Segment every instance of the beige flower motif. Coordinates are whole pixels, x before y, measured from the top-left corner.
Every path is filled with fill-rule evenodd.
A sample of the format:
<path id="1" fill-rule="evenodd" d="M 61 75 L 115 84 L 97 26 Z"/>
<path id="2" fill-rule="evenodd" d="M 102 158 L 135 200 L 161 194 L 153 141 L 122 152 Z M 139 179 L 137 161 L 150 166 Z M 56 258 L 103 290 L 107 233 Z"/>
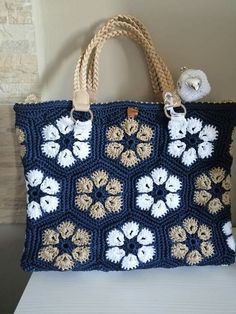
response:
<path id="1" fill-rule="evenodd" d="M 52 229 L 47 229 L 43 231 L 42 236 L 42 246 L 38 253 L 38 258 L 46 262 L 51 263 L 59 269 L 63 271 L 71 269 L 78 263 L 84 263 L 88 261 L 90 257 L 90 249 L 91 235 L 87 230 L 83 229 L 76 229 L 76 225 L 70 221 L 64 221 L 58 226 L 57 226 L 56 230 Z"/>
<path id="2" fill-rule="evenodd" d="M 230 205 L 231 200 L 230 199 L 231 182 L 230 175 L 227 175 L 225 170 L 221 167 L 217 167 L 210 170 L 207 175 L 203 174 L 197 177 L 195 181 L 195 186 L 196 190 L 194 193 L 193 199 L 195 203 L 201 206 L 207 206 L 208 211 L 212 214 L 216 214 L 221 211 L 224 207 L 224 205 Z"/>
<path id="3" fill-rule="evenodd" d="M 139 122 L 132 118 L 127 118 L 118 126 L 111 126 L 107 131 L 106 136 L 109 143 L 106 144 L 105 151 L 107 156 L 112 159 L 119 159 L 122 165 L 129 168 L 134 166 L 143 160 L 150 158 L 154 146 L 150 142 L 154 135 L 153 129 L 149 126 L 145 124 L 139 124 Z"/>
<path id="4" fill-rule="evenodd" d="M 25 156 L 26 152 L 26 147 L 25 142 L 26 136 L 24 132 L 21 128 L 17 127 L 16 126 L 15 132 L 16 130 L 16 137 L 19 144 L 20 150 L 20 155 L 22 159 Z"/>
<path id="5" fill-rule="evenodd" d="M 183 221 L 182 226 L 178 225 L 171 228 L 169 232 L 169 236 L 172 242 L 171 251 L 171 256 L 177 259 L 186 260 L 187 265 L 196 265 L 203 261 L 204 259 L 212 257 L 215 253 L 214 250 L 214 246 L 211 241 L 212 233 L 211 228 L 204 224 L 199 224 L 196 218 L 189 217 Z"/>
<path id="6" fill-rule="evenodd" d="M 122 185 L 118 179 L 114 178 L 110 178 L 108 173 L 103 170 L 99 170 L 92 173 L 91 177 L 83 177 L 78 179 L 76 185 L 78 195 L 76 196 L 75 200 L 75 204 L 79 209 L 83 211 L 87 211 L 92 218 L 97 219 L 101 219 L 105 217 L 107 213 L 116 213 L 121 211 L 122 205 L 122 195 L 121 197 L 122 189 Z"/>

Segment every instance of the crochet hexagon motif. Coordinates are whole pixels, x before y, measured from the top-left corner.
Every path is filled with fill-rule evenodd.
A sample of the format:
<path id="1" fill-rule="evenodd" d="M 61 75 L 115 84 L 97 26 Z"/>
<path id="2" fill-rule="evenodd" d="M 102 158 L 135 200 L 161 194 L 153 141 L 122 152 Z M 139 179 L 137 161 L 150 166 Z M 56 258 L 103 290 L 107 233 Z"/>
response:
<path id="1" fill-rule="evenodd" d="M 212 257 L 215 253 L 214 246 L 211 240 L 212 236 L 212 232 L 211 228 L 204 224 L 199 224 L 198 220 L 192 217 L 189 217 L 183 220 L 182 225 L 177 225 L 169 229 L 169 237 L 172 243 L 171 250 L 171 256 L 177 259 L 181 260 L 185 260 L 188 265 L 197 265 L 203 261 L 207 259 Z"/>
<path id="2" fill-rule="evenodd" d="M 199 159 L 206 159 L 212 156 L 214 151 L 214 143 L 218 138 L 218 131 L 216 127 L 212 125 L 203 125 L 203 121 L 200 119 L 192 117 L 186 119 L 186 124 L 182 123 L 177 124 L 170 121 L 169 125 L 168 125 L 170 141 L 168 145 L 168 154 L 173 157 L 180 159 L 181 163 L 188 167 L 195 163 Z"/>
<path id="3" fill-rule="evenodd" d="M 74 165 L 76 161 L 80 160 L 82 161 L 88 158 L 90 153 L 90 146 L 89 139 L 92 128 L 92 124 L 91 120 L 85 121 L 81 121 L 77 120 L 75 123 L 69 116 L 63 116 L 56 120 L 55 124 L 50 124 L 43 127 L 42 132 L 43 143 L 41 146 L 41 150 L 44 156 L 48 158 L 55 159 L 58 165 L 64 168 L 70 167 Z"/>
<path id="4" fill-rule="evenodd" d="M 133 221 L 125 223 L 120 229 L 116 228 L 110 231 L 107 236 L 106 240 L 108 248 L 106 251 L 106 259 L 113 263 L 117 264 L 121 264 L 121 268 L 125 270 L 129 270 L 137 268 L 142 264 L 145 264 L 153 260 L 155 253 L 154 243 L 155 239 L 154 234 L 147 228 L 141 226 L 136 222 Z"/>
<path id="5" fill-rule="evenodd" d="M 105 152 L 108 157 L 115 160 L 116 159 L 124 166 L 128 168 L 133 167 L 142 161 L 147 159 L 151 156 L 153 148 L 151 141 L 154 135 L 153 129 L 149 126 L 145 124 L 141 124 L 137 121 L 132 118 L 127 118 L 118 126 L 112 126 L 107 130 L 106 135 L 108 142 L 105 147 Z"/>
<path id="6" fill-rule="evenodd" d="M 136 188 L 139 194 L 136 198 L 136 203 L 137 207 L 144 211 L 150 211 L 151 215 L 156 218 L 160 218 L 164 216 L 171 210 L 175 210 L 179 208 L 180 204 L 180 192 L 182 188 L 182 182 L 177 176 L 169 174 L 168 170 L 160 167 L 161 168 L 156 168 L 148 175 L 143 176 L 137 181 Z"/>
<path id="7" fill-rule="evenodd" d="M 211 214 L 216 214 L 222 210 L 225 206 L 230 205 L 231 200 L 230 199 L 231 182 L 230 175 L 226 173 L 224 169 L 220 167 L 215 167 L 210 170 L 207 174 L 204 173 L 196 178 L 195 183 L 195 190 L 193 199 L 195 203 L 203 207 L 206 207 Z"/>
<path id="8" fill-rule="evenodd" d="M 93 219 L 100 219 L 104 218 L 107 214 L 116 213 L 120 212 L 122 208 L 122 186 L 121 182 L 117 179 L 112 177 L 104 170 L 97 170 L 90 175 L 92 176 L 79 178 L 76 183 L 77 193 L 75 200 L 75 204 L 77 208 L 88 213 Z"/>
<path id="9" fill-rule="evenodd" d="M 85 263 L 89 260 L 90 256 L 90 250 L 91 234 L 86 230 L 82 228 L 77 229 L 75 224 L 70 221 L 64 221 L 54 229 L 47 229 L 43 231 L 42 236 L 42 246 L 38 253 L 38 258 L 53 265 L 57 268 L 62 271 L 73 269 L 78 262 L 80 264 Z"/>

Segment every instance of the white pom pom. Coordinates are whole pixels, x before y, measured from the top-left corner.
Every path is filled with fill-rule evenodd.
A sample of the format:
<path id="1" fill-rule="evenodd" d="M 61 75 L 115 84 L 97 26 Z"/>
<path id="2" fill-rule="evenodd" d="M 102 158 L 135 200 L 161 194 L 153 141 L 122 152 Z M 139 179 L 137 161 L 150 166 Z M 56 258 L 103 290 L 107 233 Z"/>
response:
<path id="1" fill-rule="evenodd" d="M 203 71 L 199 70 L 191 69 L 187 69 L 182 72 L 182 73 L 177 83 L 177 91 L 179 95 L 184 102 L 190 102 L 198 100 L 206 96 L 210 92 L 211 88 L 206 75 Z"/>

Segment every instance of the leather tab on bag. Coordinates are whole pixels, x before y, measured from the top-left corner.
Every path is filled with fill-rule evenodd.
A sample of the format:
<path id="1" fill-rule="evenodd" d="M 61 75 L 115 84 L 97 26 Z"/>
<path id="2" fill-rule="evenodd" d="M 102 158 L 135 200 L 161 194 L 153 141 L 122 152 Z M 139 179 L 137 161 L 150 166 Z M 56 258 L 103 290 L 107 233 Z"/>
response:
<path id="1" fill-rule="evenodd" d="M 133 118 L 133 119 L 137 117 L 139 112 L 138 109 L 139 108 L 133 107 L 129 107 L 128 106 L 127 111 L 128 118 Z"/>
<path id="2" fill-rule="evenodd" d="M 91 90 L 88 90 L 89 97 L 90 103 L 91 105 L 91 103 L 95 103 L 96 101 L 96 95 L 95 91 Z"/>
<path id="3" fill-rule="evenodd" d="M 84 112 L 89 111 L 90 107 L 90 105 L 89 94 L 85 91 L 79 90 L 81 91 L 75 91 L 73 97 L 73 106 L 75 111 L 82 111 Z"/>

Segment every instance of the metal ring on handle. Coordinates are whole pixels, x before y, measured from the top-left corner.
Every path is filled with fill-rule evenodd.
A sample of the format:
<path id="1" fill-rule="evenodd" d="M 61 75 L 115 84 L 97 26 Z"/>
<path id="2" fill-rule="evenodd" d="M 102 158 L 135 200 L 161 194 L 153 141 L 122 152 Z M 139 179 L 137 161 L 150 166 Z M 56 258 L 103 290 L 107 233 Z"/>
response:
<path id="1" fill-rule="evenodd" d="M 165 115 L 169 118 L 173 117 L 174 116 L 183 115 L 185 116 L 187 112 L 186 107 L 183 105 L 179 96 L 176 92 L 177 91 L 172 92 L 168 91 L 163 94 L 164 104 L 164 109 Z M 183 112 L 175 112 L 174 108 L 177 108 L 175 107 L 179 107 L 183 109 Z"/>
<path id="2" fill-rule="evenodd" d="M 76 120 L 73 115 L 74 111 L 76 111 L 74 107 L 73 107 L 70 112 L 70 116 L 73 121 L 76 122 Z M 90 114 L 90 119 L 92 123 L 94 116 L 94 115 L 91 109 L 90 108 L 87 112 L 91 113 Z"/>
<path id="3" fill-rule="evenodd" d="M 175 112 L 174 108 L 176 107 L 171 106 L 167 107 L 169 106 L 165 106 L 164 109 L 165 114 L 170 120 L 172 116 L 180 114 L 185 116 L 187 112 L 186 107 L 181 103 L 178 107 L 178 108 L 182 108 L 183 110 L 183 112 L 179 113 L 181 112 Z M 168 111 L 171 111 L 172 112 L 170 115 Z"/>

